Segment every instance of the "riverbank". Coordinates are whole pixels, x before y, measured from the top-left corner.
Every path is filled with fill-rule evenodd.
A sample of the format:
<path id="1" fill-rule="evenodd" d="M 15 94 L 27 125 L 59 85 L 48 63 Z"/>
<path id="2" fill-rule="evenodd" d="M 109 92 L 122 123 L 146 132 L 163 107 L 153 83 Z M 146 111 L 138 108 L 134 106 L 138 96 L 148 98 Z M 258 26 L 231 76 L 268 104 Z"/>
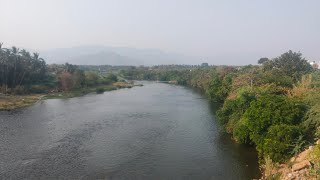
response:
<path id="1" fill-rule="evenodd" d="M 261 179 L 274 179 L 293 180 L 297 179 L 316 180 L 320 178 L 320 159 L 319 161 L 320 153 L 320 140 L 318 140 L 315 145 L 311 146 L 310 146 L 305 150 L 293 157 L 286 163 L 278 164 L 280 163 L 274 163 L 270 161 L 267 161 L 263 168 L 264 168 L 264 174 L 263 172 L 264 177 Z"/>
<path id="2" fill-rule="evenodd" d="M 26 107 L 32 105 L 40 100 L 51 99 L 63 99 L 77 97 L 96 92 L 97 93 L 102 93 L 106 91 L 110 91 L 125 88 L 131 88 L 135 86 L 141 86 L 140 84 L 138 85 L 134 85 L 133 83 L 121 82 L 116 82 L 111 85 L 99 85 L 97 86 L 78 89 L 73 90 L 69 91 L 60 92 L 44 94 L 38 94 L 16 95 L 6 95 L 0 96 L 0 111 L 13 110 L 19 108 Z"/>
<path id="3" fill-rule="evenodd" d="M 14 95 L 4 96 L 0 97 L 0 110 L 11 110 L 24 107 L 29 106 L 35 103 L 40 100 L 45 95 L 39 94 L 33 94 L 29 95 Z"/>

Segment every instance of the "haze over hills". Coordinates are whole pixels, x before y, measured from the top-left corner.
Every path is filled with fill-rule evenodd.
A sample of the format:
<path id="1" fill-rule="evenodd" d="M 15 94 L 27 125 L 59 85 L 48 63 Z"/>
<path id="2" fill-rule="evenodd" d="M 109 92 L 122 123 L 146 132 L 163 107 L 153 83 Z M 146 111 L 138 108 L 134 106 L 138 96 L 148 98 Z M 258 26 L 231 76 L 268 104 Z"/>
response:
<path id="1" fill-rule="evenodd" d="M 138 66 L 142 65 L 147 66 L 158 65 L 179 64 L 198 65 L 205 62 L 211 65 L 246 65 L 246 62 L 251 62 L 248 64 L 256 64 L 261 57 L 265 57 L 272 58 L 277 56 L 275 55 L 271 55 L 266 52 L 256 52 L 248 53 L 244 52 L 242 53 L 238 52 L 234 53 L 217 52 L 214 56 L 208 57 L 203 57 L 189 56 L 177 53 L 168 52 L 157 49 L 146 48 L 142 49 L 130 47 L 95 46 L 79 46 L 67 48 L 59 48 L 39 51 L 33 50 L 30 51 L 39 52 L 41 57 L 45 59 L 48 64 L 63 64 L 67 62 L 72 64 L 81 65 L 129 65 Z M 286 51 L 279 50 L 278 54 Z"/>
<path id="2" fill-rule="evenodd" d="M 55 63 L 62 64 L 67 62 L 72 64 L 83 65 L 136 65 L 134 66 L 143 65 L 147 65 L 170 64 L 187 64 L 193 62 L 197 58 L 182 55 L 174 53 L 165 52 L 157 49 L 140 49 L 125 47 L 117 47 L 95 46 L 78 46 L 78 47 L 54 49 L 40 52 L 41 56 L 49 63 Z"/>

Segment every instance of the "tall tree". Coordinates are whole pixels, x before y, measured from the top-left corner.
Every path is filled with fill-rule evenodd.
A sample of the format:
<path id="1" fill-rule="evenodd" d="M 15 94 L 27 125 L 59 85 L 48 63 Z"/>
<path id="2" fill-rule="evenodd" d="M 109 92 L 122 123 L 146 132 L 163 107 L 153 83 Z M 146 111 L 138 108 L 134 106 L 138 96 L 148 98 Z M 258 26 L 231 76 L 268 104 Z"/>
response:
<path id="1" fill-rule="evenodd" d="M 268 70 L 274 70 L 282 72 L 283 74 L 291 77 L 295 79 L 296 81 L 300 79 L 302 75 L 312 71 L 312 66 L 308 63 L 306 59 L 301 56 L 303 55 L 299 52 L 292 52 L 290 49 L 289 51 L 276 58 L 275 58 L 267 63 L 264 63 L 264 68 Z"/>

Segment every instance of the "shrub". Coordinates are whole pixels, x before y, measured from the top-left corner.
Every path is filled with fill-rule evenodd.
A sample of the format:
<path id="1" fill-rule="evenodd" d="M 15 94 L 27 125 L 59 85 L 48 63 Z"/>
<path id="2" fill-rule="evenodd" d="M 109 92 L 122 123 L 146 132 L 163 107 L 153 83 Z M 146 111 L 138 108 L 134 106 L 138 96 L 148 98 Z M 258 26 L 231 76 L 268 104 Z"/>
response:
<path id="1" fill-rule="evenodd" d="M 99 94 L 100 94 L 104 93 L 105 89 L 101 87 L 97 88 L 96 89 L 96 93 Z"/>
<path id="2" fill-rule="evenodd" d="M 264 139 L 258 144 L 257 145 L 257 149 L 261 157 L 262 156 L 268 156 L 276 162 L 283 161 L 286 159 L 291 151 L 291 143 L 302 133 L 299 127 L 300 126 L 298 126 L 282 124 L 280 125 L 274 125 L 269 127 L 266 135 Z"/>
<path id="3" fill-rule="evenodd" d="M 223 107 L 219 110 L 217 111 L 217 115 L 218 119 L 221 124 L 226 125 L 226 128 L 227 132 L 232 133 L 239 120 L 240 120 L 243 114 L 249 107 L 251 102 L 255 100 L 256 98 L 254 94 L 251 90 L 246 88 L 241 88 L 238 92 L 237 96 L 233 99 L 227 99 L 224 103 Z"/>
<path id="4" fill-rule="evenodd" d="M 47 93 L 48 92 L 48 88 L 46 86 L 42 85 L 32 85 L 34 86 L 30 86 L 28 89 L 28 92 L 33 93 Z"/>
<path id="5" fill-rule="evenodd" d="M 1 85 L 3 86 L 0 86 L 0 93 L 6 93 L 8 89 L 9 88 L 5 85 Z"/>
<path id="6" fill-rule="evenodd" d="M 99 79 L 99 75 L 97 73 L 93 72 L 85 72 L 85 82 L 87 86 L 94 86 L 98 84 Z"/>
<path id="7" fill-rule="evenodd" d="M 246 131 L 248 131 L 250 140 L 256 145 L 259 153 L 260 157 L 267 155 L 271 157 L 275 162 L 282 161 L 288 155 L 292 147 L 290 147 L 291 142 L 299 136 L 302 132 L 298 125 L 301 123 L 305 110 L 304 106 L 302 106 L 293 100 L 289 99 L 284 96 L 276 95 L 264 95 L 256 100 L 251 102 L 250 106 L 245 112 L 241 121 L 242 123 L 236 128 L 235 133 L 236 139 L 243 143 L 247 143 L 248 135 Z"/>
<path id="8" fill-rule="evenodd" d="M 19 95 L 25 94 L 26 92 L 25 88 L 22 86 L 17 86 L 14 88 L 13 89 L 12 93 Z"/>
<path id="9" fill-rule="evenodd" d="M 111 82 L 117 82 L 118 80 L 117 76 L 113 74 L 109 74 L 104 78 L 110 81 Z"/>
<path id="10" fill-rule="evenodd" d="M 224 101 L 231 89 L 232 78 L 232 74 L 225 75 L 224 77 L 220 77 L 219 74 L 214 74 L 210 83 L 209 87 L 206 92 L 206 93 L 212 101 L 220 102 L 220 103 Z"/>
<path id="11" fill-rule="evenodd" d="M 312 151 L 309 155 L 312 163 L 313 165 L 312 169 L 311 170 L 311 175 L 313 175 L 317 177 L 319 180 L 320 174 L 320 145 L 318 144 L 316 145 L 315 145 Z"/>
<path id="12" fill-rule="evenodd" d="M 243 120 L 240 120 L 238 124 L 236 125 L 234 130 L 233 135 L 237 142 L 244 144 L 252 144 L 252 141 L 250 139 L 250 131 L 247 124 L 247 121 Z"/>

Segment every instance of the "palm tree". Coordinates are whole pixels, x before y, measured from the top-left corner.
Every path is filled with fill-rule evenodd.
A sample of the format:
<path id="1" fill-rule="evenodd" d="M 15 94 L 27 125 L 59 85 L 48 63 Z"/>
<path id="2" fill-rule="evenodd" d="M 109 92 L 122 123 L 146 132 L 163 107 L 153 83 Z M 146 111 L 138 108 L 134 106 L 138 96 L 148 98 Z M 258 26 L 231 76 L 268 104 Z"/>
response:
<path id="1" fill-rule="evenodd" d="M 19 49 L 14 46 L 13 46 L 11 50 L 12 51 L 12 55 L 14 59 L 14 69 L 13 74 L 12 87 L 14 88 L 16 84 L 16 78 L 17 64 L 19 57 Z"/>
<path id="2" fill-rule="evenodd" d="M 3 48 L 3 43 L 0 43 L 0 86 L 5 87 L 6 95 L 9 88 L 14 88 L 18 85 L 33 85 L 31 84 L 42 82 L 46 76 L 47 68 L 46 62 L 41 58 L 40 58 L 38 53 L 33 53 L 32 55 L 27 51 L 23 48 L 20 52 L 19 48 L 13 47 L 9 49 Z"/>
<path id="3" fill-rule="evenodd" d="M 23 71 L 22 75 L 19 82 L 19 86 L 20 86 L 25 77 L 25 76 L 27 72 L 31 72 L 30 65 L 31 63 L 32 65 L 31 58 L 32 60 L 30 53 L 28 52 L 24 49 L 19 52 L 20 56 L 21 54 L 21 59 L 20 66 L 22 66 L 21 71 Z"/>
<path id="4" fill-rule="evenodd" d="M 5 94 L 7 94 L 8 86 L 8 78 L 9 74 L 8 76 L 9 69 L 8 64 L 9 66 L 9 57 L 11 54 L 10 50 L 6 48 L 3 48 L 3 43 L 0 43 L 0 57 L 2 61 L 1 70 L 3 75 L 1 79 L 2 82 L 2 86 L 5 87 Z"/>

